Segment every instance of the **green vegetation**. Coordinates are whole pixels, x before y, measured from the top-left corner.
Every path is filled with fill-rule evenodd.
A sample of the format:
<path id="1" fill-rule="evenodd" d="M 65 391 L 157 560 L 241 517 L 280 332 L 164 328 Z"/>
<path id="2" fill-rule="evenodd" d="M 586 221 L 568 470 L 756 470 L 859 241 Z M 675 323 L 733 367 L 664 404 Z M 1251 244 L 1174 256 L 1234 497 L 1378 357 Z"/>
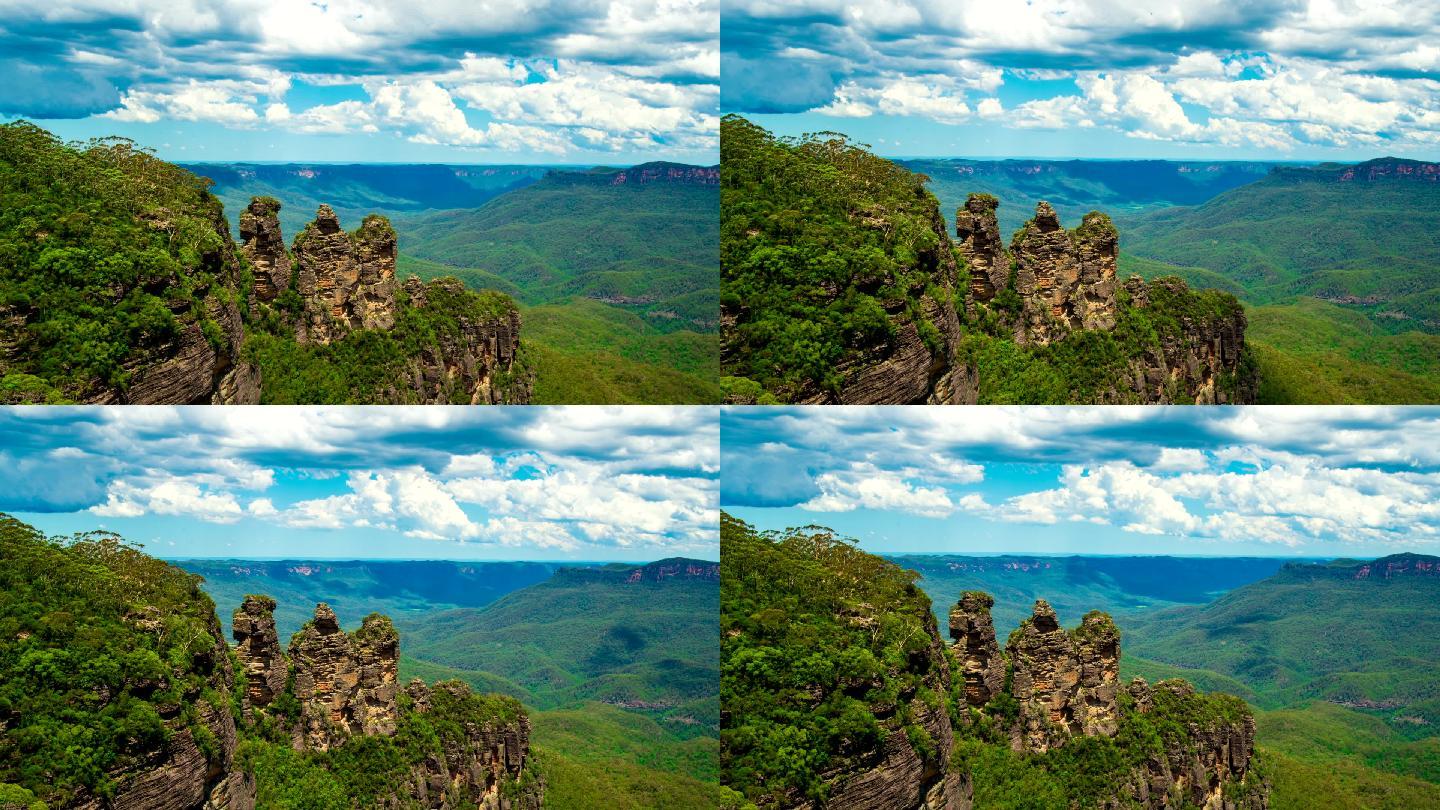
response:
<path id="1" fill-rule="evenodd" d="M 504 278 L 524 305 L 533 306 L 582 297 L 606 302 L 633 313 L 660 332 L 715 332 L 717 325 L 715 250 L 718 212 L 714 187 L 682 183 L 609 184 L 613 172 L 595 172 L 593 183 L 570 171 L 502 195 L 474 209 L 434 212 L 397 220 L 406 253 L 427 263 L 415 267 L 426 278 L 429 266 L 439 265 L 471 286 L 492 287 L 494 277 Z"/>
<path id="2" fill-rule="evenodd" d="M 588 403 L 642 404 L 657 403 L 705 404 L 719 402 L 719 336 L 713 332 L 699 333 L 687 330 L 665 332 L 638 314 L 618 306 L 588 299 L 573 299 L 522 309 L 523 333 L 529 359 L 536 372 L 533 404 Z"/>
<path id="3" fill-rule="evenodd" d="M 721 310 L 737 318 L 727 336 L 726 376 L 751 380 L 784 401 L 807 386 L 834 391 L 842 384 L 841 364 L 860 355 L 884 349 L 894 337 L 897 325 L 916 320 L 941 260 L 941 252 L 951 248 L 937 227 L 936 200 L 924 187 L 924 178 L 874 155 L 836 132 L 782 139 L 733 114 L 721 123 Z"/>
<path id="4" fill-rule="evenodd" d="M 476 292 L 445 285 L 428 285 L 424 307 L 410 305 L 402 288 L 398 295 L 400 306 L 395 325 L 390 330 L 360 329 L 328 344 L 300 344 L 295 340 L 293 327 L 285 316 L 285 294 L 277 300 L 282 306 L 268 310 L 252 325 L 242 355 L 261 369 L 261 404 L 353 404 L 420 401 L 421 392 L 402 382 L 412 376 L 410 363 L 432 346 L 462 344 L 462 316 L 472 324 L 491 323 L 505 319 L 516 307 L 506 294 L 491 290 Z M 454 386 L 441 397 L 453 404 L 470 404 L 470 392 Z M 529 373 L 522 357 L 520 375 Z"/>
<path id="5" fill-rule="evenodd" d="M 64 806 L 81 796 L 112 797 L 115 773 L 143 764 L 186 728 L 201 742 L 211 735 L 203 716 L 237 711 L 234 694 L 214 689 L 232 663 L 219 638 L 213 603 L 199 588 L 200 579 L 146 555 L 113 534 L 96 532 L 49 540 L 31 527 L 0 513 L 0 717 L 8 718 L 0 731 L 0 795 L 20 802 L 28 791 L 50 806 Z"/>
<path id="6" fill-rule="evenodd" d="M 979 373 L 979 403 L 984 404 L 1021 404 L 1121 402 L 1134 395 L 1129 386 L 1133 359 L 1160 354 L 1164 345 L 1183 339 L 1186 323 L 1219 323 L 1233 318 L 1243 309 L 1231 294 L 1214 289 L 1192 290 L 1176 276 L 1155 279 L 1148 285 L 1149 305 L 1141 307 L 1133 305 L 1125 288 L 1117 290 L 1118 309 L 1116 326 L 1111 330 L 1078 330 L 1061 339 L 1044 345 L 1017 345 L 1005 314 L 1013 315 L 1018 309 L 1018 297 L 998 295 L 991 306 L 976 304 L 962 344 L 961 355 L 975 363 Z M 1241 372 L 1217 380 L 1217 387 L 1235 401 L 1240 379 L 1252 375 L 1256 360 L 1248 348 L 1241 359 Z"/>
<path id="7" fill-rule="evenodd" d="M 1440 341 L 1440 250 L 1431 236 L 1440 226 L 1440 189 L 1433 184 L 1393 178 L 1364 182 L 1338 182 L 1339 168 L 1281 169 L 1263 180 L 1226 192 L 1197 207 L 1176 208 L 1145 214 L 1125 223 L 1125 248 L 1153 265 L 1137 269 L 1145 275 L 1176 272 L 1162 263 L 1186 266 L 1180 272 L 1189 279 L 1222 277 L 1251 308 L 1249 339 L 1256 347 L 1262 382 L 1260 401 L 1276 403 L 1407 403 L 1440 401 L 1440 370 L 1435 362 Z"/>
<path id="8" fill-rule="evenodd" d="M 1440 650 L 1436 639 L 1440 618 L 1425 608 L 1440 598 L 1440 579 L 1414 574 L 1385 579 L 1356 579 L 1354 561 L 1338 561 L 1329 565 L 1289 566 L 1272 578 L 1236 589 L 1206 605 L 1182 607 L 1131 617 L 1126 623 L 1131 650 L 1147 660 L 1126 659 L 1130 672 L 1162 671 L 1202 682 L 1237 682 L 1238 692 L 1266 710 L 1258 714 L 1260 745 L 1277 754 L 1275 807 L 1312 808 L 1315 795 L 1365 796 L 1352 806 L 1404 808 L 1431 804 L 1440 791 L 1440 738 L 1434 730 L 1440 721 Z"/>
<path id="9" fill-rule="evenodd" d="M 446 761 L 447 756 L 477 754 L 467 728 L 499 725 L 512 722 L 524 711 L 518 701 L 501 695 L 476 695 L 464 684 L 453 682 L 435 685 L 430 696 L 431 710 L 417 713 L 404 692 L 400 696 L 400 719 L 394 736 L 360 736 L 328 751 L 294 751 L 287 733 L 263 715 L 252 732 L 243 736 L 236 756 L 241 767 L 257 776 L 257 806 L 282 810 L 348 810 L 355 807 L 389 806 L 418 808 L 425 806 L 405 793 L 413 769 L 428 761 Z M 533 763 L 528 763 L 518 785 L 502 784 L 502 793 L 537 778 Z M 465 798 L 452 788 L 451 800 L 458 803 Z"/>
<path id="10" fill-rule="evenodd" d="M 1061 810 L 1068 808 L 1105 806 L 1105 801 L 1115 799 L 1118 787 L 1129 784 L 1148 761 L 1164 760 L 1169 752 L 1190 750 L 1194 745 L 1194 731 L 1242 723 L 1250 711 L 1243 701 L 1227 694 L 1198 695 L 1182 682 L 1162 682 L 1155 685 L 1152 705 L 1144 713 L 1137 710 L 1128 692 L 1120 695 L 1121 715 L 1117 734 L 1112 737 L 1077 737 L 1042 755 L 1017 753 L 1010 749 L 1008 732 L 990 718 L 998 713 L 970 712 L 968 723 L 962 725 L 952 757 L 954 767 L 971 772 L 976 807 L 998 810 Z M 1235 783 L 1225 785 L 1226 794 L 1232 796 L 1255 786 Z"/>
<path id="11" fill-rule="evenodd" d="M 824 802 L 827 785 L 821 774 L 878 745 L 886 734 L 909 724 L 904 711 L 885 721 L 876 717 L 876 709 L 922 691 L 937 703 L 949 699 L 924 688 L 932 661 L 928 654 L 934 629 L 928 597 L 915 586 L 916 574 L 856 548 L 853 542 L 816 526 L 780 533 L 759 533 L 743 521 L 721 514 L 721 698 L 729 719 L 722 733 L 722 780 L 760 804 L 786 804 L 788 795 Z M 913 741 L 926 733 L 917 725 L 914 729 Z"/>
<path id="12" fill-rule="evenodd" d="M 1010 748 L 1011 725 L 1019 708 L 1009 683 L 982 711 L 967 707 L 963 694 L 937 694 L 933 689 L 938 646 L 929 597 L 914 584 L 919 574 L 864 552 L 820 526 L 764 533 L 722 512 L 721 689 L 728 722 L 722 732 L 721 780 L 737 793 L 725 806 L 789 806 L 801 798 L 822 802 L 838 771 L 872 769 L 877 761 L 866 757 L 886 735 L 903 727 L 920 752 L 933 751 L 934 743 L 920 727 L 906 728 L 909 704 L 919 699 L 949 712 L 956 735 L 949 766 L 972 776 L 976 807 L 1052 810 L 1101 806 L 1120 797 L 1147 764 L 1199 746 L 1195 732 L 1242 724 L 1252 712 L 1242 699 L 1225 694 L 1200 694 L 1183 681 L 1161 680 L 1144 712 L 1121 690 L 1119 732 L 1113 737 L 1076 737 L 1044 754 L 1020 754 Z M 1055 581 L 1085 581 L 1083 569 L 1055 571 Z M 1223 786 L 1232 799 L 1257 787 L 1250 781 Z M 933 569 L 949 569 L 950 558 L 939 558 Z M 1072 633 L 1091 632 L 1082 625 Z"/>
<path id="13" fill-rule="evenodd" d="M 399 219 L 404 253 L 399 268 L 426 279 L 453 275 L 471 287 L 504 290 L 522 303 L 527 357 L 537 371 L 533 403 L 668 403 L 701 404 L 718 402 L 719 349 L 714 248 L 717 225 L 716 194 L 713 187 L 672 183 L 611 186 L 608 173 L 596 171 L 592 183 L 583 175 L 565 172 L 501 196 L 474 210 L 444 211 Z"/>
<path id="14" fill-rule="evenodd" d="M 597 576 L 594 571 L 562 569 L 547 581 L 511 593 L 484 608 L 441 611 L 399 621 L 406 638 L 406 655 L 420 662 L 497 677 L 524 690 L 523 699 L 539 708 L 556 708 L 584 700 L 647 705 L 668 729 L 714 731 L 718 727 L 716 630 L 713 619 L 718 609 L 718 587 L 714 581 L 680 577 L 630 583 L 621 576 Z"/>
<path id="15" fill-rule="evenodd" d="M 70 146 L 27 121 L 0 125 L 0 321 L 7 329 L 3 347 L 7 359 L 0 366 L 0 401 L 51 402 L 83 399 L 109 387 L 125 390 L 137 365 L 164 352 L 188 325 L 200 324 L 208 336 L 221 334 L 210 313 L 212 298 L 235 302 L 237 281 L 226 267 L 228 244 L 221 208 L 204 181 L 153 156 L 126 139 L 110 138 Z"/>

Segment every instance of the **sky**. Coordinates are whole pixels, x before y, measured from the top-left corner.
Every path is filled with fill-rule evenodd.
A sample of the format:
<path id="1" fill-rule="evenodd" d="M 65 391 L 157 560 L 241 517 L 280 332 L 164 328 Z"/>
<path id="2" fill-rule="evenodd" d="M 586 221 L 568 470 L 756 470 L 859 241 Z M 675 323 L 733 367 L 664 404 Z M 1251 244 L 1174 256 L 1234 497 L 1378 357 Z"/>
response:
<path id="1" fill-rule="evenodd" d="M 660 159 L 713 164 L 718 153 L 719 49 L 718 0 L 249 0 L 0 0 L 0 120 L 30 119 L 69 140 L 115 135 L 132 138 L 168 160 L 629 164 Z"/>
<path id="2" fill-rule="evenodd" d="M 1366 406 L 1132 407 L 831 407 L 821 408 L 725 408 L 721 414 L 721 507 L 766 531 L 809 525 L 828 526 L 871 552 L 1109 554 L 1373 558 L 1403 551 L 1440 554 L 1440 409 Z"/>
<path id="3" fill-rule="evenodd" d="M 679 555 L 717 560 L 718 427 L 715 408 L 658 406 L 485 408 L 419 406 L 206 408 L 135 406 L 120 408 L 0 408 L 0 509 L 52 535 L 100 529 L 116 532 L 158 557 L 399 559 L 618 560 L 638 562 Z"/>
<path id="4" fill-rule="evenodd" d="M 890 156 L 1156 157 L 1193 159 L 1364 160 L 1387 155 L 1440 160 L 1440 3 L 1404 0 L 1098 0 L 727 0 L 722 11 L 722 111 L 744 115 L 783 135 L 839 130 Z"/>

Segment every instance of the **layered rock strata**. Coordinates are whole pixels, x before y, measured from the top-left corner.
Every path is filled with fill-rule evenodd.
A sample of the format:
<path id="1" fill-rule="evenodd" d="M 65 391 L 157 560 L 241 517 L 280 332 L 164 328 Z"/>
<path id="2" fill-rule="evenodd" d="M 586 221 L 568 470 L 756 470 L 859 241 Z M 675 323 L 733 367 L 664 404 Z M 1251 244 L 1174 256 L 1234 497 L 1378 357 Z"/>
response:
<path id="1" fill-rule="evenodd" d="M 922 729 L 935 744 L 935 750 L 923 753 L 917 750 L 903 727 L 895 727 L 886 735 L 877 749 L 861 753 L 858 758 L 866 765 L 843 775 L 837 774 L 825 807 L 842 807 L 857 810 L 885 810 L 889 808 L 904 808 L 908 810 L 971 810 L 973 799 L 973 786 L 968 775 L 949 766 L 954 743 L 954 730 L 944 704 L 932 705 L 912 693 L 899 695 L 896 706 L 882 708 L 877 714 L 889 717 L 900 713 L 902 705 L 914 725 Z M 912 665 L 924 668 L 923 685 L 934 694 L 947 694 L 952 676 L 933 615 L 927 610 L 923 618 L 931 646 L 923 653 L 912 656 Z M 805 803 L 796 806 L 810 810 L 819 810 L 816 805 Z"/>
<path id="2" fill-rule="evenodd" d="M 294 693 L 301 706 L 301 719 L 297 734 L 306 749 L 325 751 L 355 735 L 394 734 L 398 717 L 398 636 L 388 618 L 373 613 L 353 635 L 340 630 L 334 611 L 322 602 L 317 608 L 313 620 L 291 639 L 288 657 L 294 668 Z"/>
<path id="3" fill-rule="evenodd" d="M 951 611 L 949 617 L 949 630 L 954 654 L 962 669 L 960 676 L 964 678 L 966 703 L 975 708 L 982 708 L 1003 690 L 1005 678 L 1005 660 L 1001 653 L 994 631 L 990 612 L 994 599 L 987 594 L 976 591 L 965 592 Z"/>
<path id="4" fill-rule="evenodd" d="M 199 689 L 184 698 L 198 710 L 192 724 L 186 721 L 179 703 L 160 709 L 168 736 L 162 748 L 139 763 L 109 774 L 114 783 L 113 794 L 107 798 L 83 795 L 66 807 L 90 810 L 255 810 L 255 781 L 240 768 L 236 758 L 238 735 L 235 720 L 228 708 L 214 706 L 203 698 Z M 234 674 L 220 626 L 212 612 L 207 630 L 211 643 L 189 663 L 197 673 L 207 673 L 205 688 L 221 695 L 230 693 L 234 685 Z M 157 612 L 136 618 L 137 623 L 159 627 L 163 622 Z M 206 730 L 203 744 L 196 736 L 197 727 Z"/>
<path id="5" fill-rule="evenodd" d="M 186 291 L 177 276 L 156 283 L 158 288 L 174 291 L 167 302 L 177 327 L 172 338 L 132 359 L 125 369 L 130 378 L 125 386 L 103 386 L 88 395 L 86 404 L 254 404 L 260 402 L 260 379 L 258 370 L 240 357 L 245 334 L 237 295 L 240 285 L 239 262 L 221 209 L 216 204 L 209 223 L 218 238 L 206 242 L 198 264 L 209 273 L 210 286 Z M 174 224 L 162 218 L 145 219 L 148 228 L 174 233 Z M 23 322 L 23 313 L 12 313 L 11 318 Z"/>

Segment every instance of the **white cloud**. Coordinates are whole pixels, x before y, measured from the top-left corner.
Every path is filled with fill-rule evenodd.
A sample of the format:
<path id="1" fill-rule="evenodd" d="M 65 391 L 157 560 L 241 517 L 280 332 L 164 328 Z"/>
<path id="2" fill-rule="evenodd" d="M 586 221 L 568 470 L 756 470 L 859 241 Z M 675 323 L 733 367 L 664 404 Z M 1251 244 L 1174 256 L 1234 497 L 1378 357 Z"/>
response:
<path id="1" fill-rule="evenodd" d="M 928 487 L 905 480 L 895 473 L 880 470 L 868 464 L 854 464 L 849 470 L 823 473 L 816 478 L 815 483 L 821 494 L 799 505 L 799 508 L 817 512 L 846 512 L 858 509 L 873 509 L 905 512 L 927 517 L 947 517 L 955 508 L 942 488 Z"/>

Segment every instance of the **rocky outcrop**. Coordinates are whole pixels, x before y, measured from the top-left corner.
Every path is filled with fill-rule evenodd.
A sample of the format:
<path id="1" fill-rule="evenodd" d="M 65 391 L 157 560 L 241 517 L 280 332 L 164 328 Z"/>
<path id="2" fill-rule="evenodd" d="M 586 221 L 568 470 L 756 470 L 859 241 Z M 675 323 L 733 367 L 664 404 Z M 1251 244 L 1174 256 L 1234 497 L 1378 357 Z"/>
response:
<path id="1" fill-rule="evenodd" d="M 969 266 L 969 286 L 971 299 L 983 302 L 991 301 L 997 293 L 1008 286 L 1012 264 L 1001 237 L 996 212 L 999 202 L 993 195 L 976 193 L 969 196 L 965 205 L 956 212 L 956 234 Z"/>
<path id="2" fill-rule="evenodd" d="M 1142 401 L 1160 404 L 1254 404 L 1258 395 L 1258 378 L 1246 366 L 1244 357 L 1246 316 L 1237 304 L 1220 313 L 1187 313 L 1180 307 L 1165 307 L 1166 312 L 1179 309 L 1178 334 L 1164 336 L 1160 344 L 1130 362 L 1129 392 L 1122 399 L 1137 397 Z M 1148 284 L 1135 276 L 1125 281 L 1124 288 L 1132 306 L 1142 310 L 1152 307 L 1157 297 L 1175 301 L 1187 299 L 1192 294 L 1182 281 L 1172 278 L 1162 278 Z"/>
<path id="3" fill-rule="evenodd" d="M 277 603 L 267 596 L 247 595 L 241 606 L 234 613 L 232 619 L 232 634 L 236 642 L 235 651 L 244 669 L 247 680 L 243 708 L 248 716 L 251 709 L 267 707 L 286 687 L 287 665 L 280 645 L 273 615 Z"/>
<path id="4" fill-rule="evenodd" d="M 155 283 L 156 289 L 169 290 L 167 303 L 177 326 L 173 336 L 163 344 L 137 354 L 126 364 L 127 385 L 105 385 L 85 396 L 86 404 L 254 404 L 260 402 L 260 381 L 258 369 L 241 358 L 244 330 L 238 299 L 240 282 L 239 264 L 223 213 L 216 205 L 207 227 L 213 228 L 215 238 L 198 242 L 204 249 L 199 258 L 199 268 L 208 274 L 209 284 L 188 290 L 177 275 Z M 177 227 L 164 217 L 144 218 L 147 227 L 172 234 Z"/>
<path id="5" fill-rule="evenodd" d="M 528 717 L 521 715 L 514 723 L 464 723 L 462 738 L 447 741 L 442 756 L 429 758 L 413 770 L 409 794 L 423 803 L 440 801 L 440 807 L 448 796 L 465 796 L 466 807 L 476 807 L 480 810 L 540 810 L 544 784 L 519 784 L 518 789 L 503 791 L 504 787 L 523 773 L 530 756 L 529 740 L 531 727 Z M 405 693 L 418 711 L 432 711 L 437 691 L 450 701 L 466 701 L 470 695 L 469 687 L 458 681 L 437 684 L 433 690 L 416 678 L 405 687 Z"/>
<path id="6" fill-rule="evenodd" d="M 934 751 L 918 751 L 901 723 L 888 732 L 877 749 L 859 754 L 856 758 L 865 765 L 848 767 L 845 773 L 829 775 L 834 779 L 825 807 L 848 808 L 855 810 L 888 810 L 893 807 L 911 810 L 970 810 L 973 802 L 973 787 L 968 774 L 949 766 L 954 743 L 954 729 L 943 703 L 934 705 L 912 693 L 900 695 L 895 706 L 879 708 L 875 714 L 889 718 L 905 714 L 934 743 Z M 927 610 L 923 618 L 930 641 L 928 649 L 911 656 L 911 666 L 924 671 L 923 686 L 934 695 L 948 694 L 952 676 L 933 615 Z M 810 810 L 819 810 L 814 804 L 804 803 L 796 806 Z"/>
<path id="7" fill-rule="evenodd" d="M 353 735 L 394 734 L 398 717 L 398 636 L 388 618 L 376 614 L 366 617 L 360 630 L 348 635 L 340 629 L 334 611 L 321 602 L 314 616 L 291 640 L 289 658 L 294 668 L 294 693 L 301 705 L 301 718 L 296 734 L 303 748 L 323 751 L 342 743 Z"/>
<path id="8" fill-rule="evenodd" d="M 1013 749 L 1041 753 L 1061 745 L 1072 736 L 1112 736 L 1116 731 L 1119 714 L 1118 693 L 1119 632 L 1108 616 L 1097 611 L 1088 614 L 1073 635 L 1060 627 L 1054 611 L 1043 599 L 1035 603 L 1033 615 L 1012 634 L 1006 646 L 1006 656 L 1013 668 L 1012 693 L 1019 704 L 1019 718 L 1010 735 Z"/>
<path id="9" fill-rule="evenodd" d="M 1066 231 L 1049 203 L 1039 202 L 1035 216 L 1016 233 L 1007 251 L 1001 244 L 995 212 L 998 202 L 989 194 L 972 194 L 956 215 L 956 237 L 970 274 L 968 305 L 994 303 L 1002 291 L 1014 290 L 1019 310 L 997 310 L 1004 328 L 1022 345 L 1044 345 L 1065 339 L 1079 330 L 1114 330 L 1125 307 L 1151 311 L 1165 328 L 1120 372 L 1111 390 L 1100 392 L 1099 402 L 1226 404 L 1255 402 L 1259 383 L 1244 356 L 1246 319 L 1242 308 L 1232 297 L 1220 302 L 1190 290 L 1179 278 L 1161 278 L 1148 284 L 1137 276 L 1118 282 L 1118 232 L 1107 215 L 1089 212 L 1075 231 Z"/>
<path id="10" fill-rule="evenodd" d="M 320 205 L 314 220 L 296 237 L 293 247 L 297 269 L 296 287 L 304 307 L 304 317 L 298 327 L 297 336 L 302 342 L 327 343 L 340 338 L 355 329 L 389 329 L 395 321 L 395 274 L 397 237 L 387 218 L 377 215 L 367 216 L 355 234 L 345 233 L 330 205 Z"/>
<path id="11" fill-rule="evenodd" d="M 162 747 L 121 770 L 107 774 L 114 782 L 113 796 L 107 799 L 83 794 L 65 807 L 81 810 L 227 810 L 255 810 L 255 787 L 253 779 L 243 773 L 236 760 L 238 734 L 235 720 L 228 707 L 216 706 L 204 699 L 200 688 L 185 696 L 184 703 L 195 707 L 194 717 L 188 721 L 179 702 L 159 707 L 168 735 Z M 206 648 L 189 663 L 194 672 L 207 674 L 204 688 L 221 695 L 229 694 L 234 685 L 234 674 L 219 622 L 211 612 Z M 153 609 L 131 618 L 135 625 L 160 632 L 164 619 Z"/>
<path id="12" fill-rule="evenodd" d="M 1118 234 L 1107 216 L 1098 212 L 1088 214 L 1074 233 L 1063 230 L 1056 213 L 1048 203 L 1040 202 L 1034 217 L 1014 237 L 1011 246 L 1015 267 L 1015 290 L 1021 300 L 1022 312 L 1016 327 L 1016 341 L 1043 344 L 1061 338 L 1078 329 L 1110 329 L 1115 325 L 1117 305 L 1115 277 L 1118 253 Z"/>
<path id="13" fill-rule="evenodd" d="M 241 214 L 239 224 L 242 245 L 241 252 L 249 262 L 253 277 L 253 295 L 259 302 L 272 302 L 291 285 L 292 262 L 284 243 L 278 216 L 282 206 L 280 202 L 270 197 L 255 197 Z"/>
<path id="14" fill-rule="evenodd" d="M 949 630 L 954 654 L 962 669 L 967 705 L 978 708 L 983 707 L 1003 690 L 1005 678 L 1005 662 L 996 639 L 990 611 L 995 600 L 987 594 L 975 590 L 964 593 L 949 614 Z"/>
<path id="15" fill-rule="evenodd" d="M 399 637 L 389 619 L 376 613 L 366 617 L 354 633 L 343 632 L 332 609 L 324 603 L 317 605 L 314 618 L 293 636 L 286 656 L 274 640 L 273 599 L 250 595 L 235 613 L 236 650 L 247 675 L 247 709 L 262 713 L 286 689 L 299 705 L 298 718 L 289 726 L 291 743 L 296 750 L 319 752 L 332 751 L 359 737 L 396 735 L 406 712 L 434 713 L 445 721 L 437 737 L 439 749 L 410 767 L 410 777 L 382 807 L 473 808 L 480 810 L 539 810 L 545 786 L 530 764 L 530 722 L 517 701 L 499 714 L 462 682 L 448 682 L 429 687 L 415 679 L 402 689 L 398 679 Z M 225 783 L 231 795 L 255 786 L 242 780 Z M 215 809 L 249 810 L 243 804 L 215 804 Z M 293 675 L 288 686 L 281 676 L 277 692 L 275 672 Z M 271 719 L 288 725 L 288 717 L 276 716 Z"/>
<path id="16" fill-rule="evenodd" d="M 1141 764 L 1103 805 L 1107 810 L 1134 807 L 1162 809 L 1197 806 L 1209 810 L 1263 810 L 1268 807 L 1268 783 L 1252 772 L 1255 726 L 1253 715 L 1237 697 L 1201 695 L 1185 680 L 1162 681 L 1153 688 L 1138 678 L 1126 687 L 1119 684 L 1120 632 L 1108 615 L 1092 610 L 1073 631 L 1063 629 L 1048 602 L 1037 600 L 1032 615 L 1010 635 L 1002 658 L 996 645 L 989 612 L 994 600 L 980 592 L 966 592 L 951 611 L 952 650 L 963 671 L 967 704 L 980 710 L 1003 690 L 1015 701 L 1017 711 L 989 719 L 1008 725 L 1010 747 L 1019 753 L 1044 754 L 1079 736 L 1116 736 L 1129 713 L 1159 716 L 1161 751 L 1148 751 Z"/>
<path id="17" fill-rule="evenodd" d="M 382 402 L 442 404 L 525 404 L 530 400 L 534 377 L 519 359 L 521 320 L 513 301 L 487 308 L 475 305 L 475 295 L 454 278 L 441 278 L 427 284 L 412 276 L 400 285 L 396 279 L 398 237 L 386 217 L 371 214 L 354 233 L 346 233 L 329 205 L 320 205 L 315 219 L 294 239 L 293 261 L 285 250 L 278 217 L 281 204 L 269 198 L 255 198 L 241 219 L 242 251 L 250 262 L 255 279 L 252 298 L 268 306 L 293 285 L 300 304 L 298 311 L 279 309 L 279 314 L 301 343 L 326 344 L 345 338 L 356 330 L 390 330 L 398 323 L 404 306 L 422 310 L 432 307 L 446 323 L 405 362 L 402 375 L 378 395 Z"/>
<path id="18" fill-rule="evenodd" d="M 1190 726 L 1186 740 L 1168 745 L 1162 753 L 1149 756 L 1120 792 L 1129 802 L 1119 798 L 1106 804 L 1107 810 L 1133 806 L 1162 809 L 1196 806 L 1205 810 L 1266 810 L 1269 806 L 1269 785 L 1252 773 L 1256 726 L 1253 716 L 1247 715 L 1241 720 Z M 1193 686 L 1184 680 L 1163 680 L 1152 687 L 1137 677 L 1126 689 L 1139 713 L 1146 714 L 1155 710 L 1157 692 L 1165 692 L 1165 699 L 1183 705 L 1200 699 Z"/>
<path id="19" fill-rule="evenodd" d="M 435 344 L 426 346 L 407 363 L 409 387 L 426 403 L 493 404 L 524 404 L 530 402 L 534 379 L 519 367 L 518 358 L 521 321 L 518 310 L 511 307 L 503 317 L 483 317 L 451 304 L 466 292 L 461 281 L 449 278 L 436 279 L 426 284 L 413 276 L 406 279 L 403 288 L 411 306 L 422 307 L 435 306 L 453 317 L 457 327 L 454 334 L 441 334 Z"/>

